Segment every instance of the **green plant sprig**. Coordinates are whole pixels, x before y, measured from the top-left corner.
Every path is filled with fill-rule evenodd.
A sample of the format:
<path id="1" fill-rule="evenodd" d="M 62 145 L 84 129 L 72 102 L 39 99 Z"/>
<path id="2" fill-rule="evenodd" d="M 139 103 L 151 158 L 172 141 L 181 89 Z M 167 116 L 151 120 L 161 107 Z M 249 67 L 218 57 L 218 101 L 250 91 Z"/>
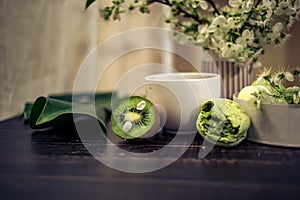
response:
<path id="1" fill-rule="evenodd" d="M 269 92 L 265 94 L 267 95 L 276 102 L 283 102 L 287 104 L 300 104 L 300 84 L 287 87 L 284 86 L 283 81 L 292 82 L 293 82 L 295 77 L 299 77 L 300 73 L 300 69 L 286 70 L 282 69 L 278 71 L 274 70 L 265 70 L 265 72 L 261 73 L 259 76 L 258 80 L 264 78 L 265 82 L 264 86 L 269 89 Z M 256 99 L 261 100 L 260 99 L 259 95 L 256 95 Z"/>

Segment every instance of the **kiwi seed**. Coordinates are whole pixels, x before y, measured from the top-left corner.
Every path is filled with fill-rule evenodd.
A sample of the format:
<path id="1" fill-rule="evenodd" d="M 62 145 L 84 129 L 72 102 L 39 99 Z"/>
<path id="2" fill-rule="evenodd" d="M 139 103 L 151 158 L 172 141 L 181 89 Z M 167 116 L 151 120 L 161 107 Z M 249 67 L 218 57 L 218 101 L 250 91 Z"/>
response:
<path id="1" fill-rule="evenodd" d="M 139 110 L 143 110 L 145 108 L 146 104 L 147 103 L 143 100 L 137 104 L 137 108 L 135 109 Z"/>
<path id="2" fill-rule="evenodd" d="M 130 131 L 130 130 L 132 127 L 132 123 L 130 121 L 126 121 L 123 126 L 123 130 L 126 132 Z"/>

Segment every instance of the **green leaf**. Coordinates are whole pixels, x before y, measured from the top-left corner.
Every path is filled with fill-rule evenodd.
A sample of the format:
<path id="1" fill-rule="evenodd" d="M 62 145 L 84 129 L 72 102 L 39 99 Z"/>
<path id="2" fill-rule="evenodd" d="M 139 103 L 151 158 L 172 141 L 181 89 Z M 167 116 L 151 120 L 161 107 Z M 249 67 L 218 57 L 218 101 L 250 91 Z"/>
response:
<path id="1" fill-rule="evenodd" d="M 73 122 L 73 115 L 87 115 L 96 118 L 99 122 L 104 132 L 106 132 L 106 127 L 105 123 L 111 110 L 111 103 L 113 97 L 117 102 L 119 99 L 115 93 L 98 93 L 94 95 L 90 94 L 75 94 L 57 95 L 46 97 L 41 96 L 32 104 L 28 103 L 25 105 L 24 114 L 24 119 L 29 121 L 30 127 L 34 129 L 44 128 L 57 126 L 69 122 Z M 94 102 L 92 98 L 95 98 Z"/>
<path id="2" fill-rule="evenodd" d="M 29 123 L 30 123 L 31 128 L 35 129 L 48 127 L 52 126 L 56 126 L 58 125 L 72 120 L 72 103 L 55 99 L 43 97 L 39 97 L 34 103 L 32 106 Z"/>
<path id="3" fill-rule="evenodd" d="M 25 122 L 28 122 L 30 118 L 30 115 L 33 103 L 31 103 L 27 102 L 26 104 L 25 102 L 25 106 L 24 110 L 23 115 Z"/>
<path id="4" fill-rule="evenodd" d="M 97 0 L 87 0 L 86 3 L 85 9 L 88 9 L 89 6 Z"/>

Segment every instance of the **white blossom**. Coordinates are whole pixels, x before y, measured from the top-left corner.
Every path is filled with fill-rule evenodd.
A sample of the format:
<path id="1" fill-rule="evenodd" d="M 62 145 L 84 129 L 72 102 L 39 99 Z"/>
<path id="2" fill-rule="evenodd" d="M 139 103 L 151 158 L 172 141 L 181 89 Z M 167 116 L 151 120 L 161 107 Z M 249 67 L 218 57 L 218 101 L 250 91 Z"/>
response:
<path id="1" fill-rule="evenodd" d="M 274 78 L 273 77 L 273 81 L 276 85 L 280 84 L 281 80 L 278 76 Z"/>
<path id="2" fill-rule="evenodd" d="M 294 4 L 294 9 L 296 10 L 300 8 L 300 0 L 296 0 Z"/>
<path id="3" fill-rule="evenodd" d="M 295 17 L 291 16 L 289 18 L 289 23 L 287 24 L 287 28 L 289 31 L 294 24 L 295 22 Z"/>
<path id="4" fill-rule="evenodd" d="M 297 18 L 300 14 L 300 1 L 296 0 L 284 0 L 280 1 L 274 0 L 263 0 L 258 2 L 257 0 L 228 0 L 227 6 L 217 6 L 219 12 L 209 13 L 213 9 L 206 0 L 192 0 L 190 1 L 183 1 L 186 8 L 192 7 L 194 13 L 199 11 L 198 15 L 200 19 L 204 19 L 203 23 L 199 24 L 197 32 L 193 33 L 187 29 L 195 24 L 195 19 L 190 19 L 185 16 L 183 21 L 178 20 L 173 24 L 183 24 L 178 28 L 182 33 L 187 34 L 189 39 L 194 40 L 194 42 L 211 51 L 221 58 L 234 62 L 239 65 L 253 63 L 258 67 L 262 64 L 257 60 L 266 45 L 283 44 L 286 40 L 288 35 L 286 32 L 294 23 Z M 215 1 L 216 5 L 219 2 Z"/>
<path id="5" fill-rule="evenodd" d="M 250 12 L 252 8 L 253 4 L 253 0 L 247 0 L 249 1 L 244 1 L 242 7 L 243 11 L 246 13 Z"/>
<path id="6" fill-rule="evenodd" d="M 223 46 L 221 49 L 222 53 L 223 54 L 221 54 L 223 58 L 230 58 L 232 53 L 229 47 L 227 46 Z"/>
<path id="7" fill-rule="evenodd" d="M 198 31 L 197 42 L 202 43 L 203 43 L 209 38 L 209 34 L 208 25 L 206 24 L 207 25 L 202 25 L 198 26 Z"/>
<path id="8" fill-rule="evenodd" d="M 294 7 L 292 6 L 290 2 L 286 1 L 281 1 L 278 5 L 277 9 L 275 9 L 274 13 L 279 16 L 282 15 L 291 15 L 296 13 L 296 11 Z"/>
<path id="9" fill-rule="evenodd" d="M 234 57 L 241 62 L 245 62 L 245 59 L 243 57 L 239 56 L 242 52 L 244 47 L 239 44 L 228 43 L 222 47 L 221 48 L 222 54 L 221 54 L 223 58 L 227 58 L 226 59 Z"/>
<path id="10" fill-rule="evenodd" d="M 263 0 L 263 5 L 269 8 L 267 9 L 270 10 L 274 10 L 276 8 L 276 4 L 277 4 L 275 0 Z"/>
<path id="11" fill-rule="evenodd" d="M 300 16 L 300 0 L 242 0 L 212 1 L 217 5 L 214 7 L 209 0 L 171 0 L 167 3 L 171 8 L 170 16 L 166 20 L 167 23 L 171 23 L 180 34 L 174 34 L 179 43 L 190 43 L 199 45 L 212 52 L 218 56 L 234 62 L 239 65 L 243 65 L 255 62 L 257 65 L 261 65 L 258 61 L 259 56 L 267 45 L 281 44 L 285 42 L 289 36 L 287 32 Z M 105 7 L 111 9 L 111 16 L 118 15 L 125 10 L 121 5 L 126 1 L 120 1 L 121 3 L 112 7 Z M 154 2 L 165 3 L 165 1 L 154 1 L 136 0 L 135 4 L 139 5 L 138 2 L 147 7 Z"/>
<path id="12" fill-rule="evenodd" d="M 218 29 L 222 29 L 224 30 L 228 29 L 227 23 L 227 19 L 224 17 L 226 16 L 220 15 L 215 18 L 213 20 L 210 26 L 209 27 L 209 31 L 212 32 L 213 32 Z"/>
<path id="13" fill-rule="evenodd" d="M 207 10 L 208 9 L 208 5 L 207 1 L 203 0 L 200 0 L 199 3 L 200 7 L 204 10 Z"/>
<path id="14" fill-rule="evenodd" d="M 237 57 L 236 61 L 239 63 L 243 63 L 247 60 L 243 57 Z"/>
<path id="15" fill-rule="evenodd" d="M 299 95 L 293 94 L 293 102 L 297 104 L 299 104 L 300 100 Z"/>
<path id="16" fill-rule="evenodd" d="M 253 67 L 256 68 L 260 68 L 262 65 L 262 63 L 258 61 L 254 63 L 253 62 Z"/>
<path id="17" fill-rule="evenodd" d="M 236 8 L 240 7 L 242 4 L 242 0 L 229 0 L 228 3 L 231 7 Z"/>
<path id="18" fill-rule="evenodd" d="M 233 8 L 238 9 L 242 8 L 242 11 L 245 13 L 247 13 L 251 11 L 253 4 L 253 0 L 248 0 L 244 1 L 240 0 L 229 0 L 228 4 Z"/>
<path id="19" fill-rule="evenodd" d="M 247 29 L 243 31 L 242 36 L 237 39 L 236 42 L 237 43 L 241 45 L 246 46 L 248 44 L 249 44 L 253 43 L 254 39 L 254 35 L 253 31 L 251 31 Z"/>
<path id="20" fill-rule="evenodd" d="M 282 31 L 283 27 L 283 24 L 281 22 L 277 22 L 273 27 L 273 33 L 277 33 L 281 31 Z"/>
<path id="21" fill-rule="evenodd" d="M 272 9 L 271 6 L 271 1 L 269 0 L 263 0 L 263 5 L 268 7 L 268 8 Z"/>
<path id="22" fill-rule="evenodd" d="M 294 75 L 290 72 L 288 71 L 284 73 L 285 77 L 286 80 L 290 82 L 294 81 Z"/>
<path id="23" fill-rule="evenodd" d="M 221 55 L 221 51 L 222 53 L 221 49 L 226 45 L 224 40 L 222 40 L 216 41 L 213 37 L 211 40 L 211 45 L 210 49 L 215 51 L 216 53 Z"/>
<path id="24" fill-rule="evenodd" d="M 235 24 L 236 26 L 235 19 L 233 17 L 229 17 L 227 20 L 227 22 L 228 28 L 232 29 L 236 27 Z"/>

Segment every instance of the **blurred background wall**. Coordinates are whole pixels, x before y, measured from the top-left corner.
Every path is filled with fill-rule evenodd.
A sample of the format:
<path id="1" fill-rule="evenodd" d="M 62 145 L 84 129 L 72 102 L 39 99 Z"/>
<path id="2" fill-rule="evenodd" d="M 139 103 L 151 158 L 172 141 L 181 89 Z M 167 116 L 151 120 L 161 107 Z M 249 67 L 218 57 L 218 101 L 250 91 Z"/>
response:
<path id="1" fill-rule="evenodd" d="M 84 9 L 86 0 L 0 0 L 0 93 L 0 120 L 22 113 L 25 101 L 34 101 L 38 96 L 64 92 L 71 92 L 73 87 L 73 82 L 78 69 L 90 51 L 100 43 L 117 33 L 134 28 L 146 26 L 159 26 L 162 22 L 162 16 L 155 15 L 155 10 L 160 10 L 160 7 L 154 8 L 154 12 L 150 15 L 136 17 L 134 13 L 127 16 L 122 20 L 110 23 L 105 22 L 99 19 L 99 2 L 93 5 L 87 10 Z M 119 77 L 125 71 L 132 66 L 146 62 L 159 62 L 160 58 L 160 54 L 147 51 L 131 53 L 128 58 L 121 58 L 121 61 L 116 61 L 105 75 L 99 87 L 100 90 L 110 90 Z M 95 74 L 86 74 L 86 81 L 82 84 L 90 85 L 89 81 Z M 109 54 L 110 50 L 105 53 Z M 136 57 L 140 59 L 132 59 Z"/>
<path id="2" fill-rule="evenodd" d="M 163 17 L 169 10 L 160 6 L 153 6 L 151 14 L 145 15 L 135 12 L 124 15 L 121 21 L 105 22 L 99 18 L 98 9 L 100 5 L 99 1 L 88 9 L 84 11 L 85 0 L 0 0 L 0 120 L 22 113 L 25 101 L 32 101 L 39 96 L 72 91 L 74 79 L 78 69 L 90 51 L 99 44 L 117 33 L 135 28 L 150 27 L 167 27 L 163 22 Z M 146 63 L 162 63 L 184 69 L 187 64 L 184 60 L 176 58 L 170 53 L 147 49 L 128 53 L 113 62 L 107 71 L 99 82 L 98 90 L 103 91 L 111 90 L 121 75 L 133 67 Z M 262 58 L 263 66 L 299 66 L 300 60 L 299 52 L 300 36 L 300 23 L 298 22 L 292 29 L 292 37 L 286 44 L 281 47 L 267 49 L 266 53 Z M 87 74 L 87 80 L 84 84 L 89 84 L 89 79 L 95 74 Z M 132 41 L 124 41 L 120 46 L 130 43 Z M 194 55 L 197 59 L 197 52 L 189 52 Z M 154 40 L 150 34 L 148 40 Z M 107 50 L 107 54 L 112 53 Z"/>
<path id="3" fill-rule="evenodd" d="M 79 0 L 0 0 L 0 67 L 1 73 L 0 82 L 0 119 L 4 119 L 11 116 L 21 113 L 25 102 L 34 100 L 37 96 L 68 91 L 72 89 L 72 74 L 80 64 L 87 53 L 91 49 L 97 44 L 98 34 L 98 12 L 96 8 L 84 12 L 84 1 Z"/>

